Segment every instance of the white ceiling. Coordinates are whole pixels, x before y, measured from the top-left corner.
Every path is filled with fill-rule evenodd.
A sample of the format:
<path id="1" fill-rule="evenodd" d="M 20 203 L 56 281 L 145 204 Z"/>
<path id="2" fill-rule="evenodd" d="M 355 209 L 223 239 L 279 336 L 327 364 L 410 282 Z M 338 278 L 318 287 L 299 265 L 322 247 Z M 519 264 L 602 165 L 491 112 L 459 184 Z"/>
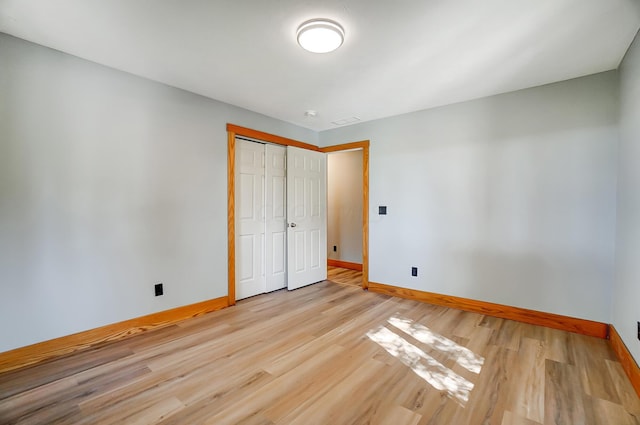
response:
<path id="1" fill-rule="evenodd" d="M 365 121 L 563 80 L 617 68 L 640 26 L 640 0 L 222 0 L 0 0 L 0 31 L 86 59 L 315 130 L 335 128 L 332 122 L 354 117 Z M 331 54 L 314 54 L 302 50 L 296 43 L 295 32 L 299 23 L 322 16 L 342 23 L 347 36 L 342 47 Z M 316 118 L 304 117 L 305 110 L 317 110 Z"/>

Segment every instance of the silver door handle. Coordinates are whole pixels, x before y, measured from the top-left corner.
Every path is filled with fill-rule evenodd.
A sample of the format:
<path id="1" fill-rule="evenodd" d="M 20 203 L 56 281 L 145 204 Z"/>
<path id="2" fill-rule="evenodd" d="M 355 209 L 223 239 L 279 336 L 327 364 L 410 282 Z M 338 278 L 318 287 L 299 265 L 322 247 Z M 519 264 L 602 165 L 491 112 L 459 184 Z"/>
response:
<path id="1" fill-rule="evenodd" d="M 290 223 L 289 226 L 293 228 L 297 226 L 296 223 Z"/>

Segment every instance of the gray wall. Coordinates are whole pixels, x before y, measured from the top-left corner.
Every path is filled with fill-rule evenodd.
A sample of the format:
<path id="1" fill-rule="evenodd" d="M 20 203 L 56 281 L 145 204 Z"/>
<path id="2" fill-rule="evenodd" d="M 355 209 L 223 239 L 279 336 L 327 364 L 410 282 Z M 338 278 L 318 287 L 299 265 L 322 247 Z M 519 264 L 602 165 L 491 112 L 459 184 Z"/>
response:
<path id="1" fill-rule="evenodd" d="M 338 260 L 357 263 L 362 263 L 362 174 L 363 170 L 362 155 L 362 150 L 328 153 L 327 162 L 328 175 L 327 188 L 328 197 L 327 202 L 327 211 L 328 229 L 327 233 L 328 251 L 328 258 Z M 337 252 L 333 251 L 333 245 L 337 246 Z"/>
<path id="2" fill-rule="evenodd" d="M 612 322 L 637 361 L 640 361 L 640 343 L 636 336 L 637 323 L 640 319 L 640 149 L 640 36 L 637 37 L 624 58 L 620 71 L 621 110 L 620 115 L 620 138 L 618 188 L 618 204 L 616 250 L 616 279 L 613 295 Z"/>
<path id="3" fill-rule="evenodd" d="M 254 113 L 88 62 L 68 55 L 0 34 L 0 324 L 0 352 L 32 343 L 179 306 L 227 295 L 226 122 L 230 122 L 316 144 L 318 139 L 315 133 Z M 153 283 L 164 282 L 165 296 L 153 297 Z"/>
<path id="4" fill-rule="evenodd" d="M 606 322 L 610 320 L 611 287 L 613 280 L 616 189 L 616 172 L 618 99 L 617 72 L 610 72 L 555 84 L 365 123 L 320 133 L 321 146 L 370 139 L 370 281 L 483 300 Z M 388 205 L 388 216 L 376 215 L 378 205 Z M 419 276 L 413 279 L 409 273 L 412 266 L 419 267 Z"/>

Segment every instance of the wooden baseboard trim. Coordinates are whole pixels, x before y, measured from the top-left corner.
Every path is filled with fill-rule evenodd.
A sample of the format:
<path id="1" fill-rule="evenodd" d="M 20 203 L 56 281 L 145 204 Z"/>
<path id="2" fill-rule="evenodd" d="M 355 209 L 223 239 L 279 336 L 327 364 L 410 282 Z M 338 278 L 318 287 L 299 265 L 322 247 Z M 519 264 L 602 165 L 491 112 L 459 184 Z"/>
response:
<path id="1" fill-rule="evenodd" d="M 196 317 L 228 306 L 228 297 L 223 297 L 167 310 L 136 318 L 65 336 L 0 353 L 0 373 L 20 368 L 56 357 L 65 355 L 90 348 L 102 343 L 119 340 L 146 331 L 162 327 L 190 318 Z"/>
<path id="2" fill-rule="evenodd" d="M 640 368 L 624 342 L 613 325 L 610 325 L 610 331 L 609 336 L 610 344 L 617 356 L 626 374 L 639 397 L 640 397 Z"/>
<path id="3" fill-rule="evenodd" d="M 414 300 L 431 304 L 453 308 L 526 323 L 548 327 L 601 338 L 608 338 L 609 324 L 532 310 L 464 298 L 397 287 L 373 282 L 369 282 L 369 291 Z"/>
<path id="4" fill-rule="evenodd" d="M 362 271 L 363 269 L 363 265 L 358 263 L 349 262 L 345 261 L 332 259 L 328 259 L 327 264 L 328 266 L 337 267 L 354 270 L 358 271 Z"/>

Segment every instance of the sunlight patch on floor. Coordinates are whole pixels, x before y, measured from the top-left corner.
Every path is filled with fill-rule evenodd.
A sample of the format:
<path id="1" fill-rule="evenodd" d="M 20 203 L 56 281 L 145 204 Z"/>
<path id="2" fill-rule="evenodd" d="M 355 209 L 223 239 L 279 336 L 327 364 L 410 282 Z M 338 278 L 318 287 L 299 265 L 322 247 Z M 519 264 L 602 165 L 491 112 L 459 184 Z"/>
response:
<path id="1" fill-rule="evenodd" d="M 419 347 L 408 341 L 401 335 L 404 333 L 425 346 L 428 351 L 436 351 L 455 361 L 459 365 L 472 373 L 479 374 L 484 364 L 485 359 L 467 348 L 435 332 L 423 325 L 396 313 L 387 320 L 388 326 L 382 326 L 367 333 L 368 337 L 379 345 L 437 390 L 445 392 L 448 396 L 464 406 L 469 399 L 470 394 L 474 387 L 473 383 L 461 376 L 432 357 Z M 391 329 L 397 329 L 400 333 L 396 333 Z"/>
<path id="2" fill-rule="evenodd" d="M 415 322 L 410 319 L 404 318 L 395 315 L 388 320 L 388 323 L 419 341 L 445 354 L 450 358 L 454 358 L 457 364 L 474 373 L 479 374 L 484 363 L 484 358 L 476 354 L 472 351 L 441 335 L 432 331 L 425 326 Z"/>
<path id="3" fill-rule="evenodd" d="M 381 327 L 376 330 L 367 332 L 367 336 L 383 348 L 390 354 L 412 370 L 417 375 L 423 379 L 436 389 L 445 392 L 447 396 L 457 401 L 460 405 L 464 406 L 468 400 L 474 384 L 445 366 L 419 348 L 386 327 Z"/>

